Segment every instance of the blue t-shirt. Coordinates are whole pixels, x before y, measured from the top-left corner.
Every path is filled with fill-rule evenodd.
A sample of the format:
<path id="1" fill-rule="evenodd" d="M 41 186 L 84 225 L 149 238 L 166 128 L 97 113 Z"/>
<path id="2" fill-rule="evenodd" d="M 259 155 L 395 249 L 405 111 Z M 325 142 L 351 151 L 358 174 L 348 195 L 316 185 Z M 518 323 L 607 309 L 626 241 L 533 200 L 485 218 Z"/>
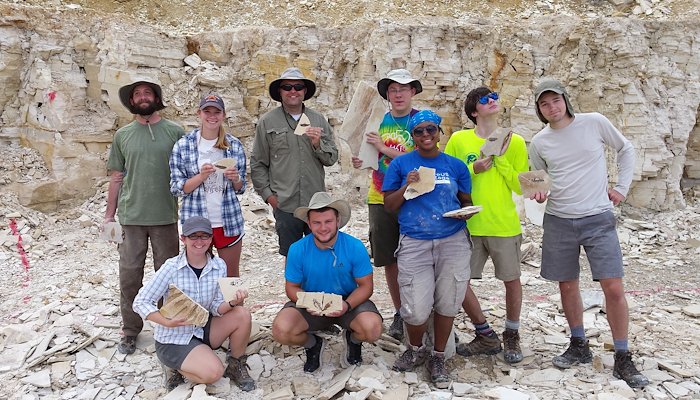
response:
<path id="1" fill-rule="evenodd" d="M 332 249 L 319 249 L 314 242 L 313 235 L 307 235 L 291 245 L 288 253 L 285 274 L 285 279 L 290 282 L 300 284 L 303 291 L 310 292 L 320 292 L 338 294 L 345 298 L 351 294 L 358 286 L 354 279 L 363 277 L 373 272 L 369 256 L 362 242 L 356 238 L 343 232 L 338 232 L 337 239 Z"/>
<path id="2" fill-rule="evenodd" d="M 455 157 L 442 153 L 433 158 L 423 158 L 417 150 L 398 157 L 392 161 L 386 174 L 382 188 L 383 192 L 397 190 L 405 184 L 408 173 L 422 166 L 435 169 L 435 190 L 404 202 L 399 211 L 400 233 L 416 239 L 426 240 L 437 239 L 447 237 L 466 227 L 464 221 L 456 218 L 448 218 L 441 216 L 446 212 L 458 209 L 462 207 L 457 196 L 457 192 L 471 193 L 471 180 L 469 171 L 465 163 Z"/>

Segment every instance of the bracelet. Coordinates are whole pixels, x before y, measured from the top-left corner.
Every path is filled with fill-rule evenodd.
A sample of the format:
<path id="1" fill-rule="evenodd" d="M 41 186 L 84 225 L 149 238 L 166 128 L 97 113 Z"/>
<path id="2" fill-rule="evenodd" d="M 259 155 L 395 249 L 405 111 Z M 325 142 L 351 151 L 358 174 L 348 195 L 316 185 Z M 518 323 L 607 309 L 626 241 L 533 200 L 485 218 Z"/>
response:
<path id="1" fill-rule="evenodd" d="M 228 304 L 231 308 L 233 308 L 237 306 L 239 304 L 233 304 L 232 306 L 231 301 L 229 301 Z"/>
<path id="2" fill-rule="evenodd" d="M 347 312 L 349 312 L 353 310 L 353 308 L 347 300 L 343 300 L 344 302 L 348 307 L 348 308 Z"/>

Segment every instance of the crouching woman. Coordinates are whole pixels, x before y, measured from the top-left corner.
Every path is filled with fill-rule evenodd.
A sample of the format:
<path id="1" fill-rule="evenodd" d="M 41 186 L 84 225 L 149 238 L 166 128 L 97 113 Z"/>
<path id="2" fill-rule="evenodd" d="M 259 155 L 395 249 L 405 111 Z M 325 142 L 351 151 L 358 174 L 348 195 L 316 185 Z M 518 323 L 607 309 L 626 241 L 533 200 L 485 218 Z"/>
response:
<path id="1" fill-rule="evenodd" d="M 243 390 L 248 391 L 255 389 L 255 382 L 247 373 L 245 350 L 251 333 L 251 313 L 241 305 L 248 292 L 239 289 L 234 300 L 226 302 L 218 285 L 218 279 L 226 276 L 226 264 L 221 258 L 212 256 L 212 228 L 209 220 L 200 216 L 194 216 L 184 221 L 181 239 L 185 246 L 184 251 L 177 256 L 167 260 L 148 283 L 143 286 L 134 300 L 133 309 L 143 318 L 156 323 L 154 334 L 157 358 L 164 364 L 166 388 L 172 390 L 186 379 L 193 383 L 213 383 L 226 375 Z M 169 319 L 160 313 L 157 303 L 162 297 L 166 303 L 170 283 L 174 285 L 184 293 L 210 312 L 209 320 L 203 328 L 190 324 L 183 319 Z M 225 369 L 215 352 L 228 337 L 230 352 L 227 356 L 228 365 Z"/>

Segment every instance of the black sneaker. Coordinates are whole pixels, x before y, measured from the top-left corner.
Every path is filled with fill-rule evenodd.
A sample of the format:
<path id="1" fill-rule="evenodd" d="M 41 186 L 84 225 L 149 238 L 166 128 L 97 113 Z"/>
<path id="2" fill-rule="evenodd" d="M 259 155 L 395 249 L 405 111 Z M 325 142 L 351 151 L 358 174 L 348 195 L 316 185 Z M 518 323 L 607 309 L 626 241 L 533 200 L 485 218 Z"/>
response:
<path id="1" fill-rule="evenodd" d="M 310 373 L 316 371 L 320 367 L 324 345 L 324 340 L 320 336 L 314 335 L 316 342 L 314 346 L 305 350 L 306 354 L 306 361 L 304 365 L 304 371 Z"/>
<path id="2" fill-rule="evenodd" d="M 616 351 L 614 358 L 614 362 L 613 377 L 624 380 L 631 388 L 640 388 L 649 384 L 649 380 L 644 375 L 639 372 L 633 363 L 631 353 L 628 351 Z"/>
<path id="3" fill-rule="evenodd" d="M 403 320 L 399 312 L 394 314 L 392 323 L 389 327 L 387 331 L 387 335 L 397 340 L 402 341 L 404 336 L 404 331 Z"/>
<path id="4" fill-rule="evenodd" d="M 555 356 L 552 361 L 554 366 L 564 369 L 566 369 L 579 364 L 590 363 L 592 360 L 592 355 L 587 340 L 583 338 L 571 337 L 569 346 L 563 354 L 558 356 Z"/>
<path id="5" fill-rule="evenodd" d="M 362 363 L 362 357 L 361 352 L 362 348 L 361 344 L 356 344 L 352 342 L 351 337 L 351 331 L 347 328 L 344 335 L 346 348 L 345 354 L 345 358 L 341 361 L 341 365 L 346 368 L 351 365 L 358 365 Z"/>

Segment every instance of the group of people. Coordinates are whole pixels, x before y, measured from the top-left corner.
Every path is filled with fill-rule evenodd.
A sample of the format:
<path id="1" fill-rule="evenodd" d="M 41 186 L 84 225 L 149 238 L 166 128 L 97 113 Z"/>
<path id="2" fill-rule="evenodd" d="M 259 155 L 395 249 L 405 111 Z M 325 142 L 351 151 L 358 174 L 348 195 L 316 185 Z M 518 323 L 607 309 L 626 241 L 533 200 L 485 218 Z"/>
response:
<path id="1" fill-rule="evenodd" d="M 627 344 L 628 313 L 622 281 L 623 269 L 613 207 L 623 201 L 631 183 L 635 157 L 632 145 L 602 114 L 574 112 L 565 87 L 558 81 L 546 80 L 535 88 L 535 109 L 545 128 L 533 137 L 528 149 L 522 136 L 510 134 L 498 155 L 485 156 L 480 149 L 497 128 L 501 107 L 498 93 L 483 85 L 467 93 L 463 110 L 476 127 L 453 133 L 443 152 L 439 147 L 442 118 L 432 111 L 413 109 L 412 98 L 423 91 L 421 82 L 404 69 L 393 70 L 377 83 L 377 90 L 390 106 L 377 131 L 367 133 L 364 140 L 378 150 L 378 168 L 371 173 L 368 190 L 370 257 L 361 241 L 339 230 L 351 219 L 350 204 L 325 192 L 324 167 L 336 163 L 339 154 L 327 118 L 303 104 L 316 92 L 316 85 L 296 68 L 289 68 L 269 85 L 269 96 L 282 104 L 261 117 L 257 125 L 250 165 L 253 188 L 273 210 L 280 254 L 285 256 L 285 291 L 289 299 L 272 323 L 273 338 L 282 344 L 304 346 L 306 356 L 304 371 L 313 372 L 320 368 L 325 341 L 317 333 L 339 324 L 347 347 L 340 361 L 345 365 L 362 363 L 362 342 L 376 342 L 383 330 L 383 319 L 371 298 L 374 286 L 372 265 L 383 268 L 395 312 L 387 334 L 406 342 L 406 351 L 396 357 L 394 369 L 407 372 L 426 362 L 431 381 L 438 389 L 450 386 L 450 375 L 445 365 L 445 352 L 456 315 L 462 308 L 476 329 L 473 341 L 457 344 L 457 353 L 464 356 L 503 353 L 506 363 L 523 361 L 519 335 L 522 294 L 520 263 L 521 225 L 512 194 L 522 194 L 517 175 L 530 169 L 547 171 L 552 181 L 551 191 L 533 194 L 530 199 L 546 203 L 541 276 L 558 283 L 572 340 L 564 353 L 553 358 L 553 364 L 561 369 L 593 361 L 585 334 L 579 282 L 581 245 L 586 251 L 593 279 L 602 284 L 615 350 L 614 376 L 634 387 L 643 387 L 649 382 L 635 367 Z M 243 390 L 253 390 L 256 384 L 247 373 L 245 349 L 251 328 L 251 314 L 242 306 L 248 292 L 240 290 L 230 302 L 225 302 L 216 282 L 222 276 L 238 276 L 243 233 L 243 218 L 237 196 L 246 190 L 246 158 L 240 141 L 224 130 L 225 110 L 223 98 L 213 93 L 201 99 L 198 112 L 200 127 L 185 135 L 181 127 L 158 116 L 163 107 L 161 87 L 151 81 L 139 81 L 120 89 L 120 100 L 136 116 L 134 121 L 116 132 L 108 163 L 111 173 L 105 222 L 113 221 L 117 209 L 125 238 L 119 246 L 120 303 L 124 334 L 117 349 L 126 355 L 134 352 L 144 318 L 155 322 L 156 353 L 165 369 L 169 389 L 184 381 L 211 383 L 226 375 Z M 481 278 L 488 257 L 493 261 L 496 278 L 504 282 L 506 317 L 501 338 L 489 324 L 469 280 Z M 204 328 L 165 318 L 156 305 L 165 298 L 172 283 L 211 312 Z M 334 293 L 343 297 L 341 309 L 326 314 L 296 305 L 300 292 Z M 420 168 L 434 169 L 434 189 L 417 196 L 406 196 L 408 187 L 420 182 Z M 618 183 L 609 189 L 604 147 L 617 151 Z M 141 287 L 149 238 L 156 272 L 153 279 Z M 446 217 L 442 214 L 471 205 L 482 205 L 482 212 L 462 217 Z M 230 339 L 226 368 L 213 351 Z M 174 196 L 183 197 L 180 212 L 182 252 L 178 251 L 177 202 Z M 425 339 L 431 316 L 433 337 Z M 353 156 L 352 164 L 358 169 L 363 161 Z"/>

